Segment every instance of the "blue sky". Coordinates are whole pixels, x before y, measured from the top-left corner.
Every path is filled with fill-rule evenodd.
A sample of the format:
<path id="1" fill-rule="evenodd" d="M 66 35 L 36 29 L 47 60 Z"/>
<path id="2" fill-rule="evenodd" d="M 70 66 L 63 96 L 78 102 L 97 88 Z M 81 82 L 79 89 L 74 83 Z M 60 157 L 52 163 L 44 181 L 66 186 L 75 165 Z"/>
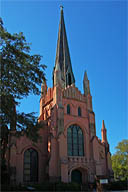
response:
<path id="1" fill-rule="evenodd" d="M 7 1 L 5 0 L 1 2 L 1 15 L 6 29 L 12 33 L 19 32 L 23 32 L 28 42 L 31 42 L 32 54 L 39 54 L 43 56 L 42 63 L 47 65 L 46 74 L 48 87 L 52 87 L 52 72 L 55 62 L 55 58 L 60 16 L 60 7 L 61 3 L 64 7 L 64 15 L 67 35 L 72 65 L 77 87 L 83 92 L 83 81 L 84 71 L 87 70 L 88 78 L 89 78 L 93 104 L 93 109 L 95 113 L 96 127 L 97 136 L 101 138 L 101 132 L 102 120 L 104 119 L 107 130 L 107 135 L 110 146 L 110 150 L 113 154 L 115 151 L 115 146 L 122 140 L 128 138 L 128 132 L 126 111 L 127 107 L 126 104 L 127 96 L 126 77 L 127 73 L 126 62 L 127 56 L 126 47 L 126 40 L 127 36 L 126 29 L 127 28 L 126 21 L 126 1 L 40 1 L 32 0 L 34 1 Z M 37 117 L 39 114 L 39 102 L 40 96 L 35 96 L 31 95 L 23 100 L 17 110 L 25 112 L 37 112 Z"/>

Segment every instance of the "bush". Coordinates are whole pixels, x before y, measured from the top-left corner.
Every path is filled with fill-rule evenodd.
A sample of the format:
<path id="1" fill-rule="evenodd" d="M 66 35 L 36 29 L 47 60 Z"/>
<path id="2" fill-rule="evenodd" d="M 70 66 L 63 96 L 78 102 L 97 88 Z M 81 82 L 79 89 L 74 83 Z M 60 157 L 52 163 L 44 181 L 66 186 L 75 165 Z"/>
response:
<path id="1" fill-rule="evenodd" d="M 10 178 L 9 173 L 8 173 L 5 159 L 2 159 L 1 162 L 1 184 L 4 185 L 8 185 L 10 180 Z"/>
<path id="2" fill-rule="evenodd" d="M 109 184 L 105 186 L 105 189 L 110 190 L 127 190 L 128 188 L 128 181 L 114 181 L 116 182 L 109 183 Z"/>
<path id="3" fill-rule="evenodd" d="M 73 183 L 57 183 L 56 186 L 56 191 L 80 191 L 81 190 L 80 185 L 81 184 Z"/>
<path id="4" fill-rule="evenodd" d="M 35 188 L 36 191 L 81 191 L 81 185 L 76 183 L 61 183 L 63 182 L 56 183 L 52 183 L 47 182 L 39 184 L 28 185 L 30 186 L 34 188 Z"/>
<path id="5" fill-rule="evenodd" d="M 35 188 L 36 191 L 54 191 L 55 189 L 55 187 L 53 183 L 50 183 L 47 182 L 39 184 L 35 184 L 27 185 L 32 187 Z"/>
<path id="6" fill-rule="evenodd" d="M 6 185 L 1 185 L 1 191 L 5 192 L 10 191 L 16 191 L 14 192 L 19 191 L 25 191 L 28 189 L 26 187 L 18 186 L 14 185 L 16 186 Z"/>

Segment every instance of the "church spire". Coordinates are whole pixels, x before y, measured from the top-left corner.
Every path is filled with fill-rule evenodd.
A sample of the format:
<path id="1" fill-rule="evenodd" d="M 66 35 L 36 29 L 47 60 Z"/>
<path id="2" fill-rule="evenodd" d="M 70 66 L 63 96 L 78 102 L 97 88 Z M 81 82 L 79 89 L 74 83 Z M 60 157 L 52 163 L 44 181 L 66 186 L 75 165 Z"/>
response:
<path id="1" fill-rule="evenodd" d="M 61 14 L 59 26 L 58 39 L 57 43 L 56 56 L 54 71 L 55 71 L 56 65 L 58 65 L 59 64 L 61 72 L 61 77 L 64 87 L 68 87 L 67 86 L 72 84 L 75 83 L 75 80 L 72 69 L 70 55 L 69 51 L 67 38 L 66 33 L 65 25 L 64 21 L 63 6 L 59 6 L 61 7 Z"/>

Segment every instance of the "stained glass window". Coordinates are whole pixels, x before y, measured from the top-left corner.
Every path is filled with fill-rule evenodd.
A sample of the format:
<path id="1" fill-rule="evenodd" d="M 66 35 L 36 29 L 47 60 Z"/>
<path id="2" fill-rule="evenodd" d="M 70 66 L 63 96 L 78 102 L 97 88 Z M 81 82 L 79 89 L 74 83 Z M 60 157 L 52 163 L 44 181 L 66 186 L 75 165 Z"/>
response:
<path id="1" fill-rule="evenodd" d="M 38 180 L 38 155 L 37 151 L 31 148 L 27 150 L 24 152 L 24 181 L 27 182 L 37 182 Z"/>
<path id="2" fill-rule="evenodd" d="M 70 156 L 84 156 L 84 142 L 83 133 L 81 129 L 78 125 L 71 125 L 67 130 L 67 138 L 68 154 Z"/>

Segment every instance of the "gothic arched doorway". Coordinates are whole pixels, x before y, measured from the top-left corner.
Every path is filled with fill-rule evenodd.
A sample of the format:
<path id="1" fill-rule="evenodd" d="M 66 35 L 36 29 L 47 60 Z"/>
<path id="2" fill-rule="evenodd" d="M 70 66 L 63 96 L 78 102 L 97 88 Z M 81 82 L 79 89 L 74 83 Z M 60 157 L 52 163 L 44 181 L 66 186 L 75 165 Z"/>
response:
<path id="1" fill-rule="evenodd" d="M 71 176 L 71 181 L 77 183 L 82 183 L 82 174 L 80 170 L 76 169 L 72 171 Z"/>
<path id="2" fill-rule="evenodd" d="M 38 152 L 35 150 L 31 148 L 27 150 L 24 152 L 24 175 L 23 173 L 24 177 L 24 182 L 37 182 L 38 180 Z"/>

